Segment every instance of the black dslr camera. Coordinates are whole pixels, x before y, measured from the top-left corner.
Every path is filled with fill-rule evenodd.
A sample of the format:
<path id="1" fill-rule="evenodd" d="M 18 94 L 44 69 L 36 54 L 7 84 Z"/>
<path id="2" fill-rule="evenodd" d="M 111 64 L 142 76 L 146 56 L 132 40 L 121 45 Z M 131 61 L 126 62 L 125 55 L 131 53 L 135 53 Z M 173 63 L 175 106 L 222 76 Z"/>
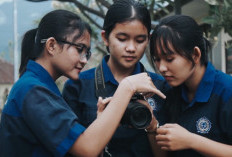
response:
<path id="1" fill-rule="evenodd" d="M 133 95 L 129 104 L 128 105 L 126 110 L 122 118 L 121 123 L 122 125 L 131 126 L 134 128 L 139 129 L 145 129 L 150 123 L 152 119 L 152 114 L 148 107 L 136 101 L 139 100 L 144 100 L 144 97 L 140 94 L 137 93 Z"/>
<path id="2" fill-rule="evenodd" d="M 145 105 L 138 102 L 136 101 L 139 100 L 144 100 L 144 98 L 141 94 L 137 93 L 135 94 L 134 94 L 130 101 L 124 114 L 121 121 L 121 124 L 125 126 L 130 126 L 137 129 L 145 129 L 150 123 L 152 119 L 152 114 L 148 107 L 145 106 Z M 101 62 L 96 68 L 95 75 L 96 95 L 97 99 L 99 96 L 103 97 L 103 98 L 108 96 L 108 92 L 105 87 L 105 83 L 102 70 L 103 68 Z M 142 64 L 141 65 L 142 71 L 146 71 Z"/>

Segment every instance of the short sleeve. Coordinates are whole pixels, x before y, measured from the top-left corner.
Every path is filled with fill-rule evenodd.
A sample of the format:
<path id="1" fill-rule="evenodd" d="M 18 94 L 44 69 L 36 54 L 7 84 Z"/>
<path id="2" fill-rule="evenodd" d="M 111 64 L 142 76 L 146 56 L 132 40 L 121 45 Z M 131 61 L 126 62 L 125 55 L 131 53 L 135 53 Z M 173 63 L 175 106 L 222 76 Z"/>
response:
<path id="1" fill-rule="evenodd" d="M 42 145 L 55 156 L 64 156 L 80 135 L 86 129 L 81 125 L 79 124 L 77 116 L 73 113 L 71 109 L 67 104 L 62 97 L 57 95 L 49 90 L 45 88 L 40 86 L 36 86 L 29 91 L 26 95 L 23 102 L 22 111 L 23 117 L 26 123 L 33 133 L 37 138 Z"/>

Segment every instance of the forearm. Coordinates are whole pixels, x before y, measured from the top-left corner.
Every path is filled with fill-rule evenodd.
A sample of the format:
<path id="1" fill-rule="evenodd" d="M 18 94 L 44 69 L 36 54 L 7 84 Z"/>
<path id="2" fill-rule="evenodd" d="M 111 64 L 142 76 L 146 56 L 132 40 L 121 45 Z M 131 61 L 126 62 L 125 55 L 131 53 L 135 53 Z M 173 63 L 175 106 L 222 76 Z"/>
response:
<path id="1" fill-rule="evenodd" d="M 154 157 L 165 157 L 167 156 L 167 152 L 163 150 L 161 150 L 161 147 L 157 144 L 156 139 L 156 131 L 159 126 L 159 122 L 153 117 L 150 125 L 147 129 L 146 127 L 147 137 L 148 135 L 148 140 L 149 140 L 152 151 Z"/>
<path id="2" fill-rule="evenodd" d="M 81 156 L 92 156 L 96 156 L 102 151 L 113 135 L 113 134 L 118 126 L 122 116 L 123 115 L 128 103 L 129 103 L 131 97 L 134 93 L 134 92 L 127 84 L 121 83 L 123 84 L 120 84 L 114 95 L 112 99 L 105 109 L 101 116 L 95 120 L 77 140 L 74 145 L 72 151 L 73 154 L 77 154 Z M 85 141 L 90 141 L 88 142 Z"/>
<path id="3" fill-rule="evenodd" d="M 190 146 L 191 148 L 192 149 L 200 153 L 205 156 L 210 157 L 223 157 L 221 156 L 227 157 L 231 156 L 232 152 L 232 146 L 230 145 L 223 144 L 209 139 L 198 135 L 196 134 L 192 134 L 192 139 L 193 141 Z"/>
<path id="4" fill-rule="evenodd" d="M 167 157 L 167 152 L 163 150 L 161 150 L 160 146 L 158 146 L 156 142 L 155 137 L 156 134 L 148 134 L 148 140 L 149 140 L 152 151 L 154 157 Z"/>

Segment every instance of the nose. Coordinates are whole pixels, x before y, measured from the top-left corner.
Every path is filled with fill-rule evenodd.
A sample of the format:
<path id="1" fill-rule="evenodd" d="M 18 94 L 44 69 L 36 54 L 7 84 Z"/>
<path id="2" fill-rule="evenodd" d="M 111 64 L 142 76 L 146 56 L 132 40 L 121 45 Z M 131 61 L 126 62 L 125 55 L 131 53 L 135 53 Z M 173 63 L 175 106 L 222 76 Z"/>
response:
<path id="1" fill-rule="evenodd" d="M 129 52 L 135 52 L 136 48 L 136 45 L 134 41 L 129 41 L 127 45 L 126 46 L 126 51 Z"/>
<path id="2" fill-rule="evenodd" d="M 80 58 L 80 62 L 86 64 L 87 62 L 88 61 L 86 56 L 85 55 L 81 55 Z"/>
<path id="3" fill-rule="evenodd" d="M 160 61 L 158 65 L 158 66 L 160 73 L 165 73 L 167 71 L 167 67 L 165 61 L 160 60 Z"/>

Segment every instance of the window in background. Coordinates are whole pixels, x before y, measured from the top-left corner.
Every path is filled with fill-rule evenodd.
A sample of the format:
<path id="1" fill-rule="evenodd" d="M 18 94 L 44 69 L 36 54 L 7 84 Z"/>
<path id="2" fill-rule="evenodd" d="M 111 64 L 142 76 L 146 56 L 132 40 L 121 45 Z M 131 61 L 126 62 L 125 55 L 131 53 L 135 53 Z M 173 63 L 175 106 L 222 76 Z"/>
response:
<path id="1" fill-rule="evenodd" d="M 232 74 L 232 40 L 228 41 L 225 43 L 226 58 L 226 73 L 228 74 Z"/>

